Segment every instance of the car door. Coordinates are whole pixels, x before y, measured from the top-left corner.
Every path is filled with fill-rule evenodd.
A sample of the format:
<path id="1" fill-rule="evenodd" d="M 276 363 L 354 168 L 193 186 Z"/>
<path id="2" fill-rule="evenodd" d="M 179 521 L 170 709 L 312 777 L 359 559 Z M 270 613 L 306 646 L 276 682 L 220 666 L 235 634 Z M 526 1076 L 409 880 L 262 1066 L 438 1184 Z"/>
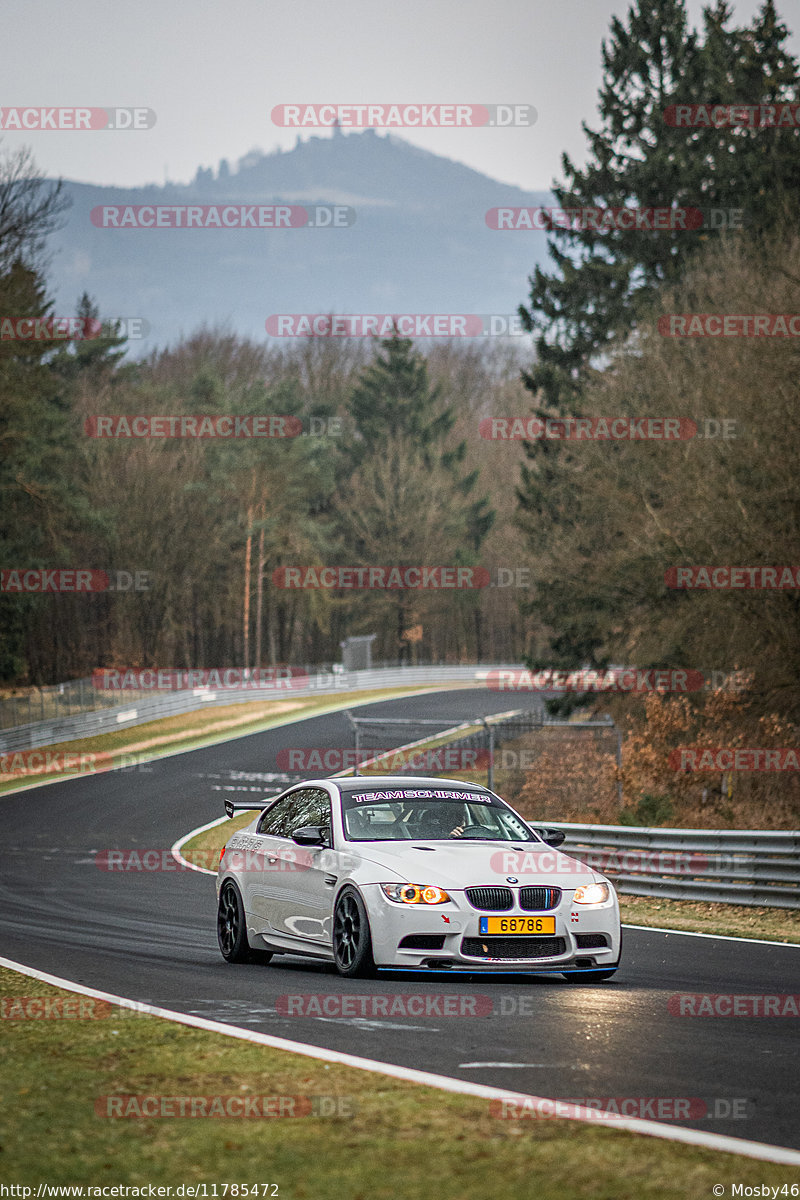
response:
<path id="1" fill-rule="evenodd" d="M 286 831 L 292 824 L 292 817 L 302 803 L 302 794 L 295 790 L 279 799 L 262 814 L 252 839 L 248 844 L 246 865 L 243 877 L 244 902 L 250 925 L 258 932 L 270 932 L 281 927 L 286 900 L 284 883 L 288 854 L 295 845 L 287 842 Z"/>
<path id="2" fill-rule="evenodd" d="M 336 879 L 335 868 L 336 855 L 330 847 L 300 846 L 291 837 L 296 830 L 311 825 L 326 828 L 330 843 L 331 807 L 328 791 L 318 788 L 300 788 L 283 799 L 289 802 L 264 814 L 258 828 L 263 842 L 263 867 L 258 873 L 259 882 L 253 892 L 253 914 L 263 922 L 259 927 L 264 934 L 274 932 L 283 938 L 321 944 L 331 944 L 331 900 Z"/>
<path id="3" fill-rule="evenodd" d="M 309 941 L 330 945 L 332 934 L 332 899 L 337 878 L 336 868 L 338 857 L 332 846 L 331 800 L 327 790 L 319 788 L 304 789 L 302 802 L 291 812 L 288 831 L 290 840 L 296 830 L 308 826 L 317 826 L 326 831 L 327 846 L 300 846 L 292 841 L 291 845 L 295 856 L 295 867 L 286 873 L 287 890 L 292 897 L 285 920 L 286 933 Z"/>

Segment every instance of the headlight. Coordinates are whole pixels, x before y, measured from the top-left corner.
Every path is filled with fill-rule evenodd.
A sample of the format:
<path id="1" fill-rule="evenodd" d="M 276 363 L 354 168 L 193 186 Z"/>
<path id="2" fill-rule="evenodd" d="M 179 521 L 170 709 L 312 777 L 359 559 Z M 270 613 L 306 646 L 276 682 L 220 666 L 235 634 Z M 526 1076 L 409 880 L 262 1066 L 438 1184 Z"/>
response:
<path id="1" fill-rule="evenodd" d="M 609 898 L 610 893 L 608 884 L 604 883 L 597 883 L 579 887 L 575 891 L 573 899 L 576 904 L 596 904 L 606 902 Z"/>
<path id="2" fill-rule="evenodd" d="M 448 902 L 452 899 L 442 888 L 432 885 L 397 884 L 389 883 L 380 885 L 382 891 L 388 900 L 402 904 L 421 904 L 434 905 Z"/>

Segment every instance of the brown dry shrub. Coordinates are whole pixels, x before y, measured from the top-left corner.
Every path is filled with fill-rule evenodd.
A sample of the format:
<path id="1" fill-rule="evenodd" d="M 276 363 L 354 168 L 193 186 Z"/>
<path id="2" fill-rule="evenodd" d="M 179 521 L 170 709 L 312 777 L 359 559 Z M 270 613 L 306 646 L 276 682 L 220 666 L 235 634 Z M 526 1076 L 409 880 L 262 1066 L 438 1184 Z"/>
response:
<path id="1" fill-rule="evenodd" d="M 498 774 L 498 790 L 514 804 L 526 819 L 541 821 L 588 821 L 598 823 L 615 823 L 619 810 L 617 792 L 614 735 L 603 734 L 601 738 L 589 731 L 561 727 L 539 730 L 514 744 L 514 749 L 533 751 L 535 758 L 532 769 L 507 774 L 507 779 Z"/>
<path id="2" fill-rule="evenodd" d="M 698 706 L 684 696 L 648 695 L 638 713 L 627 716 L 622 745 L 622 770 L 617 770 L 613 732 L 599 738 L 591 731 L 562 727 L 539 730 L 512 744 L 514 749 L 533 752 L 533 766 L 527 771 L 497 771 L 496 788 L 529 820 L 665 826 L 669 827 L 797 829 L 800 824 L 800 776 L 795 772 L 744 772 L 676 771 L 669 764 L 670 751 L 682 747 L 713 748 L 786 748 L 800 745 L 800 729 L 779 715 L 755 716 L 747 692 L 717 689 Z M 623 805 L 619 801 L 618 782 L 622 783 Z"/>
<path id="3" fill-rule="evenodd" d="M 644 797 L 661 798 L 672 814 L 660 823 L 675 827 L 722 828 L 796 828 L 800 817 L 800 780 L 795 772 L 751 772 L 675 771 L 669 764 L 670 751 L 682 747 L 713 748 L 781 748 L 797 746 L 800 729 L 775 714 L 754 718 L 746 692 L 734 693 L 720 689 L 710 694 L 703 706 L 695 706 L 685 697 L 669 697 L 654 693 L 645 699 L 643 715 L 629 719 L 629 728 L 623 740 L 621 777 L 625 804 L 621 817 L 635 822 Z"/>

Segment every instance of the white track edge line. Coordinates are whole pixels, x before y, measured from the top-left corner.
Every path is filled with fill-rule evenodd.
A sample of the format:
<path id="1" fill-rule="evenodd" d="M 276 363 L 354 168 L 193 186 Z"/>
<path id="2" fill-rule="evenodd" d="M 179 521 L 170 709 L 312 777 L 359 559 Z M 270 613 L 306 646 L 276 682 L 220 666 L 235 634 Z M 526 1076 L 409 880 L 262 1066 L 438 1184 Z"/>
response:
<path id="1" fill-rule="evenodd" d="M 641 926 L 622 922 L 624 928 L 641 930 L 651 932 L 659 932 L 671 934 L 737 942 L 745 942 L 750 944 L 800 948 L 800 943 L 792 942 L 781 942 L 764 939 L 739 937 L 731 935 L 723 935 L 691 931 L 687 931 L 663 927 Z"/>
<path id="2" fill-rule="evenodd" d="M 225 815 L 191 831 L 175 842 L 170 851 L 174 858 L 187 869 L 214 876 L 218 875 L 217 871 L 194 864 L 185 858 L 181 853 L 182 846 L 194 837 L 229 820 L 229 818 Z"/>
<path id="3" fill-rule="evenodd" d="M 525 1093 L 515 1093 L 491 1086 L 471 1083 L 428 1072 L 322 1048 L 155 1006 L 91 988 L 0 956 L 0 966 L 51 985 L 184 1025 L 293 1053 L 453 1093 L 488 1099 L 502 1099 L 514 1102 L 554 1103 L 552 1099 Z M 703 1131 L 677 1128 L 646 1119 L 594 1113 L 590 1116 L 577 1112 L 560 1118 L 612 1128 L 781 1164 L 800 1165 L 800 1151 Z"/>

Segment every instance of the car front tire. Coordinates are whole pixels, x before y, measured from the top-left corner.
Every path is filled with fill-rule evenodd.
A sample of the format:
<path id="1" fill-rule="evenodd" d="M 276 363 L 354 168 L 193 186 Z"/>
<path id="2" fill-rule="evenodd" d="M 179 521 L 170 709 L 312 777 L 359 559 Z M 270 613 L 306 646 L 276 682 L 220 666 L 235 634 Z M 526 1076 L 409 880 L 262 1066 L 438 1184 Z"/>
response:
<path id="1" fill-rule="evenodd" d="M 226 880 L 222 886 L 219 898 L 217 921 L 217 930 L 218 942 L 223 958 L 230 963 L 241 963 L 249 961 L 268 962 L 272 955 L 267 952 L 250 950 L 247 938 L 245 914 L 242 900 L 239 890 L 231 880 Z"/>
<path id="2" fill-rule="evenodd" d="M 338 897 L 334 911 L 333 932 L 333 946 L 335 965 L 340 975 L 350 978 L 371 976 L 376 973 L 372 950 L 371 934 L 366 909 L 362 898 L 354 888 L 346 887 Z"/>

